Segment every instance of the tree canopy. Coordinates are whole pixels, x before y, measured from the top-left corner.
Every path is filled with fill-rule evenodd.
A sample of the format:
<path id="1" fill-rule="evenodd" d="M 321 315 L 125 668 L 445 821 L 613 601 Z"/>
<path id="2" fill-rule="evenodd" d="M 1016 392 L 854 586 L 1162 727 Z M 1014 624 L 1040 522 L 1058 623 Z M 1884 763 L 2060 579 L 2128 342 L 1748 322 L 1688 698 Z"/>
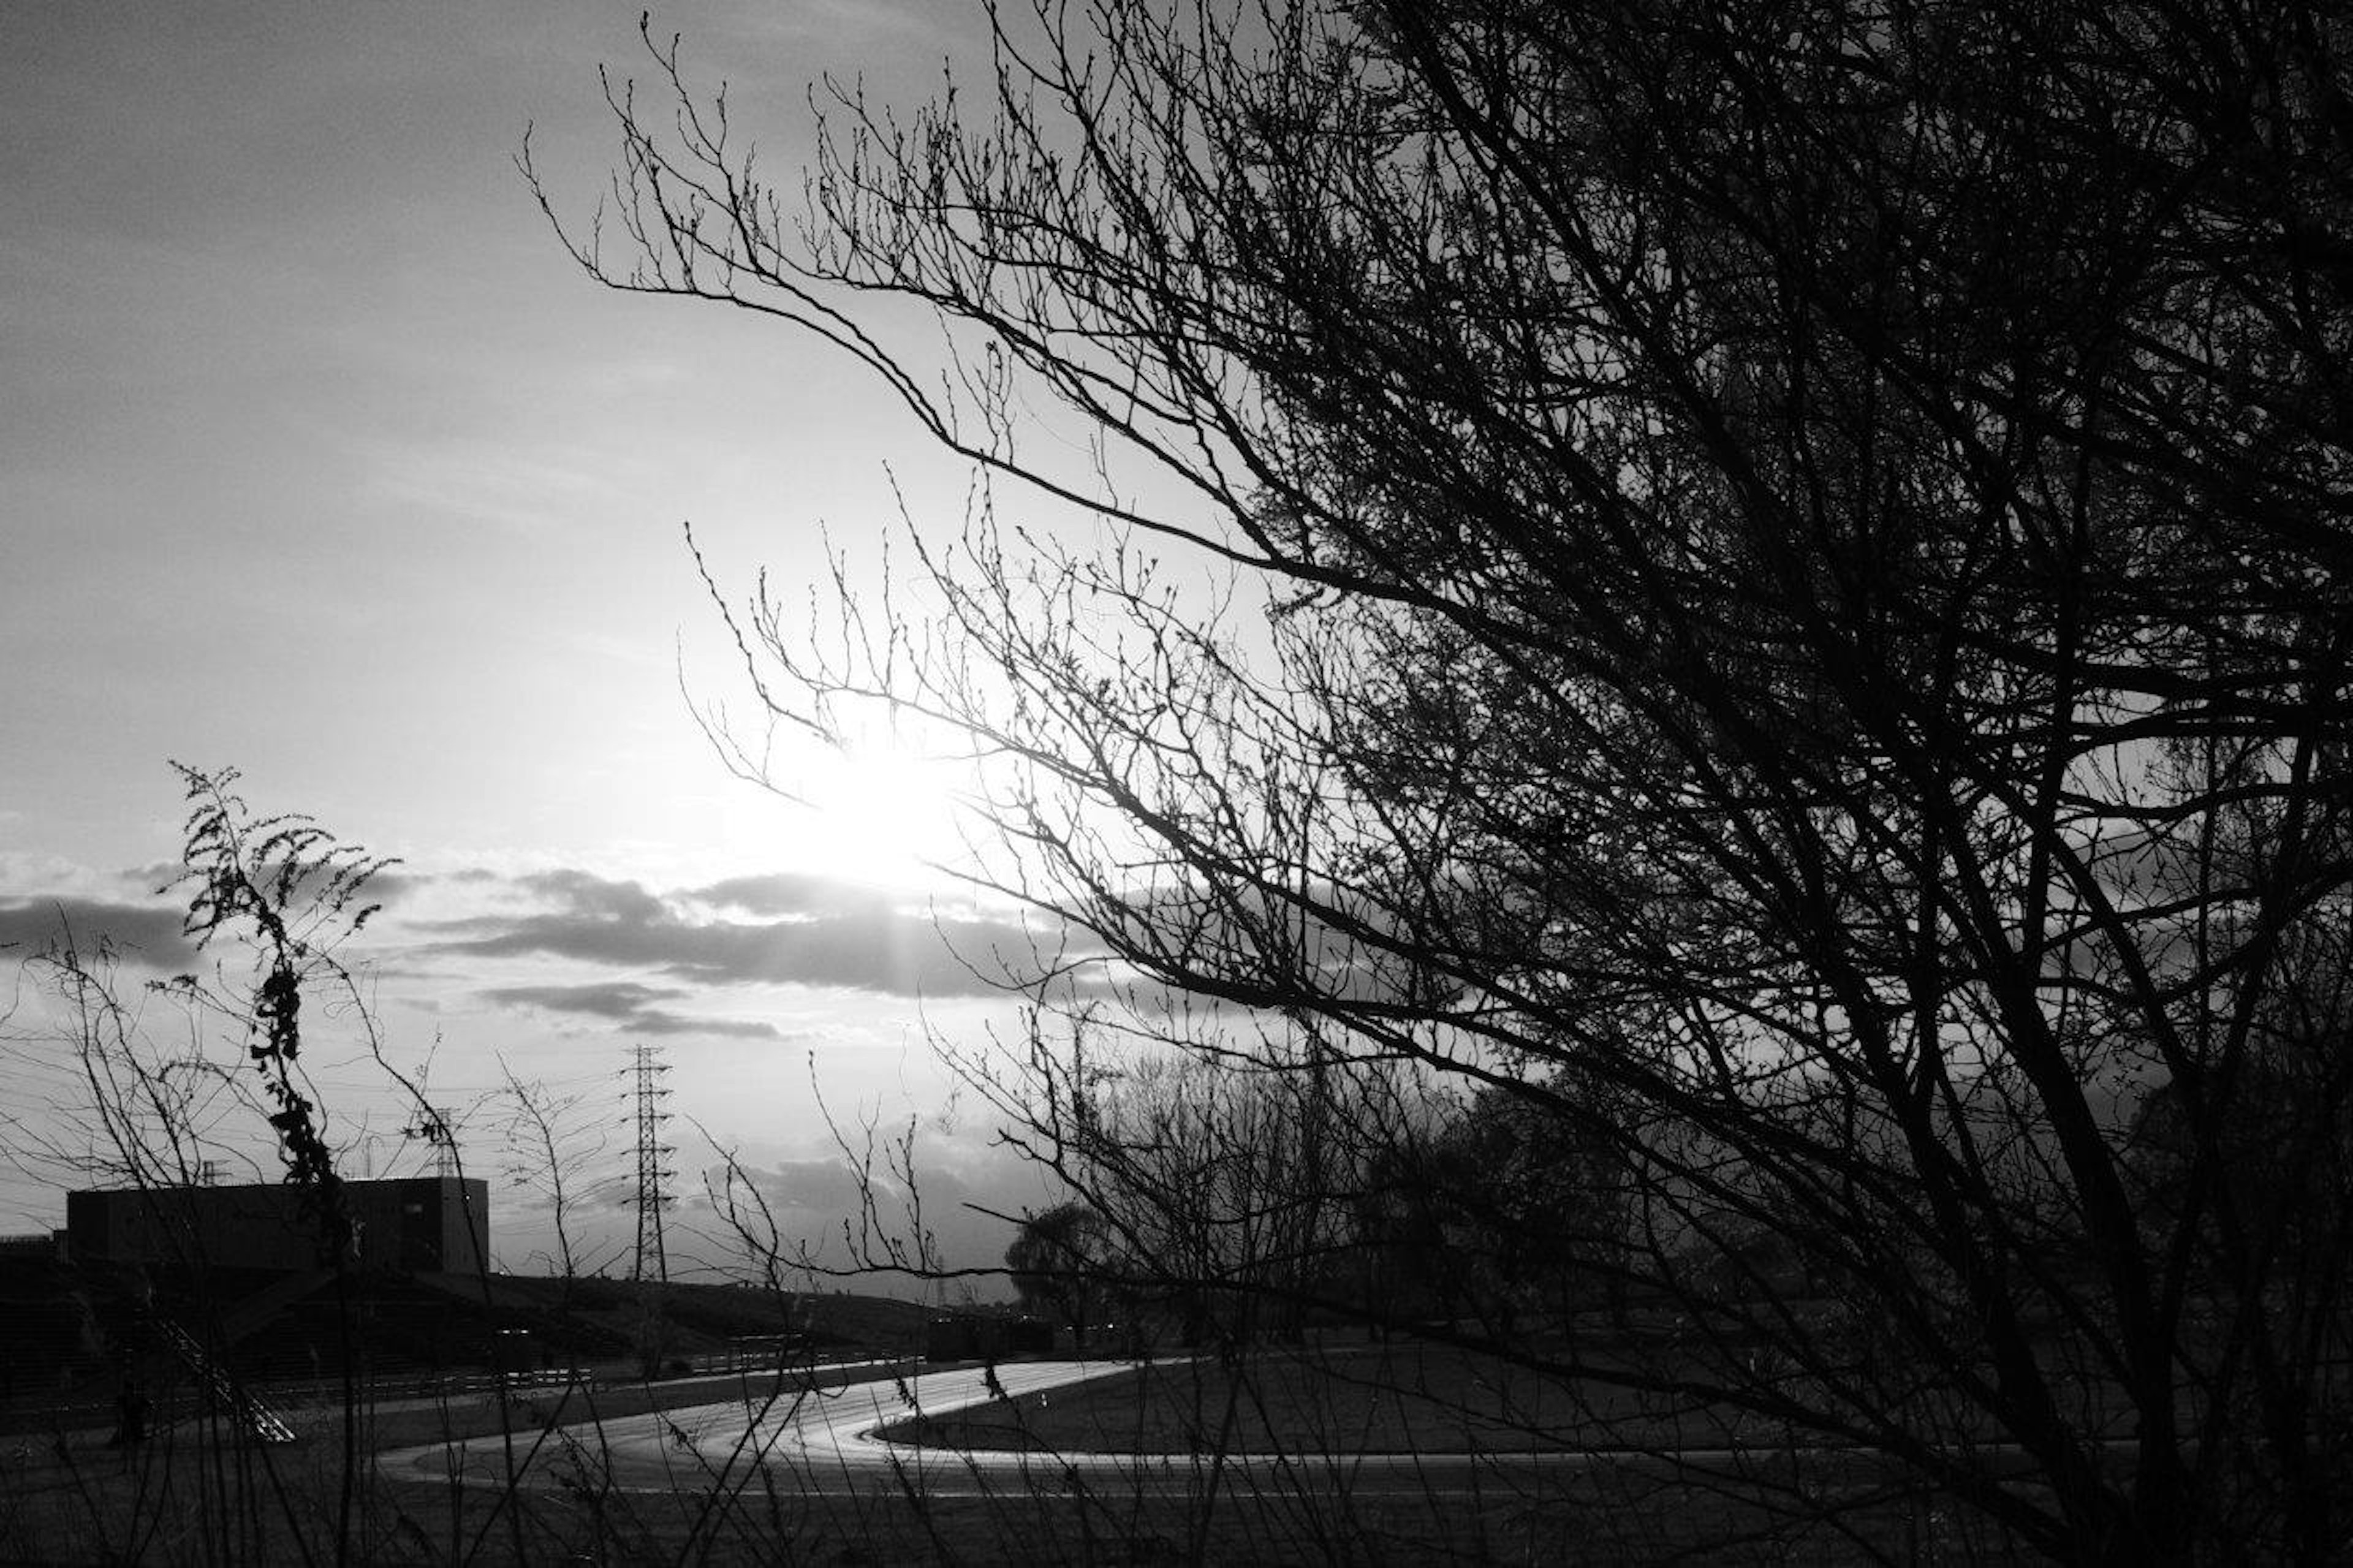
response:
<path id="1" fill-rule="evenodd" d="M 819 333 L 899 393 L 920 425 L 992 479 L 961 531 L 915 526 L 917 591 L 819 644 L 771 604 L 735 613 L 768 699 L 820 727 L 860 697 L 928 716 L 991 757 L 997 885 L 1076 933 L 1035 993 L 1095 1040 L 997 1082 L 1017 1138 L 1082 1184 L 1108 1171 L 1094 1087 L 1118 1037 L 1267 1068 L 1493 1088 L 1609 1155 L 1619 1233 L 1599 1267 L 1681 1325 L 1672 1354 L 1514 1331 L 1504 1348 L 1567 1379 L 1675 1388 L 1813 1444 L 1870 1452 L 1963 1500 L 2009 1540 L 2067 1556 L 2158 1562 L 2235 1544 L 2317 1560 L 2347 1541 L 2348 1009 L 2348 433 L 2353 433 L 2353 130 L 2341 14 L 2267 0 L 1696 6 L 1557 0 L 1271 0 L 1238 7 L 1115 1 L 1000 20 L 994 90 L 900 114 L 838 89 L 803 202 L 767 184 L 670 46 L 654 50 L 663 110 L 621 91 L 617 217 L 635 252 L 577 252 L 617 286 L 725 300 Z M 1092 548 L 1022 529 L 1017 509 L 1051 502 L 1098 521 Z M 1169 562 L 1208 558 L 1234 575 L 1224 609 L 1172 588 Z M 2252 1105 L 2265 1122 L 2263 1181 L 2239 1180 Z M 897 302 L 942 323 L 932 364 Z"/>
<path id="2" fill-rule="evenodd" d="M 1110 1268 L 1108 1227 L 1101 1215 L 1082 1202 L 1071 1199 L 1025 1217 L 1005 1256 L 1006 1268 L 1025 1309 L 1050 1313 L 1052 1320 L 1071 1329 L 1075 1348 L 1086 1349 L 1088 1331 L 1111 1295 L 1104 1275 Z"/>

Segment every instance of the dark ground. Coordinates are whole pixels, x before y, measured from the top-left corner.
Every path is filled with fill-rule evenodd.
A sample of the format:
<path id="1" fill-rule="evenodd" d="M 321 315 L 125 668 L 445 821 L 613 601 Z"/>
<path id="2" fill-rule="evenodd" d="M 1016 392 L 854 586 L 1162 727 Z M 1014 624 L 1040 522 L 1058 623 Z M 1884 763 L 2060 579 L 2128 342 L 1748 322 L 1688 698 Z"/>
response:
<path id="1" fill-rule="evenodd" d="M 1100 1479 L 958 1498 L 768 1468 L 724 1486 L 642 1494 L 606 1484 L 591 1444 L 543 1471 L 552 1481 L 508 1490 L 448 1485 L 411 1469 L 359 1471 L 344 1524 L 343 1425 L 332 1376 L 256 1384 L 295 1424 L 297 1442 L 264 1446 L 205 1411 L 196 1381 L 150 1356 L 155 1436 L 132 1449 L 107 1447 L 121 1360 L 108 1355 L 108 1330 L 132 1321 L 131 1292 L 106 1276 L 53 1269 L 0 1279 L 0 1331 L 13 1323 L 0 1428 L 0 1563 L 1117 1563 L 1826 1562 L 1935 1560 L 1955 1542 L 1956 1511 L 1909 1491 L 1874 1492 L 1874 1477 L 1860 1460 L 1767 1457 L 1764 1505 L 1639 1456 L 1535 1464 L 1500 1457 L 1580 1447 L 1597 1414 L 1630 1415 L 1598 1393 L 1575 1399 L 1462 1352 L 1348 1346 L 1327 1354 L 1254 1356 L 1246 1363 L 1176 1361 L 1021 1405 L 998 1405 L 902 1429 L 902 1438 L 959 1446 L 1079 1451 L 1479 1452 L 1500 1458 L 1487 1467 L 1332 1481 L 1208 1466 L 1188 1495 L 1156 1495 Z M 362 1455 L 507 1430 L 523 1451 L 550 1426 L 765 1394 L 761 1380 L 637 1381 L 631 1357 L 603 1359 L 595 1386 L 481 1393 L 478 1354 L 469 1392 L 411 1398 L 426 1373 L 391 1356 L 354 1432 Z M 375 1321 L 405 1323 L 408 1344 L 437 1354 L 528 1324 L 552 1359 L 625 1339 L 649 1305 L 642 1289 L 617 1282 L 498 1279 L 453 1290 L 447 1282 L 382 1281 Z M 868 1298 L 781 1299 L 721 1287 L 673 1289 L 662 1304 L 675 1359 L 709 1361 L 747 1335 L 807 1332 L 808 1358 L 913 1346 L 926 1310 Z M 317 1347 L 301 1299 L 272 1306 L 245 1330 L 251 1359 L 310 1362 Z M 1662 1447 L 1723 1434 L 1703 1413 L 1660 1408 L 1639 1413 Z M 248 1281 L 194 1282 L 227 1295 Z"/>
<path id="2" fill-rule="evenodd" d="M 1780 1504 L 1768 1511 L 1639 1458 L 1472 1471 L 1472 1491 L 1450 1476 L 1430 1490 L 1288 1481 L 1227 1470 L 1184 1496 L 1142 1496 L 1115 1483 L 1069 1483 L 979 1497 L 920 1496 L 883 1480 L 853 1490 L 776 1468 L 723 1488 L 643 1494 L 602 1485 L 592 1453 L 554 1467 L 555 1484 L 512 1490 L 452 1487 L 410 1471 L 378 1471 L 359 1489 L 353 1513 L 350 1561 L 372 1563 L 805 1563 L 836 1564 L 1449 1563 L 1852 1562 L 1933 1560 L 1957 1535 L 1951 1511 L 1906 1492 L 1865 1500 L 1841 1523 L 1799 1524 L 1789 1516 L 1870 1499 L 1873 1479 L 1854 1463 L 1773 1461 Z M 332 1562 L 337 1532 L 340 1427 L 335 1411 L 301 1413 L 299 1442 L 265 1447 L 201 1423 L 168 1429 L 134 1451 L 108 1449 L 103 1430 L 17 1438 L 0 1492 L 0 1563 Z M 548 1425 L 765 1394 L 763 1380 L 699 1380 L 524 1394 L 507 1403 L 477 1394 L 440 1403 L 411 1401 L 371 1412 L 360 1436 L 365 1453 L 511 1430 L 521 1451 Z"/>

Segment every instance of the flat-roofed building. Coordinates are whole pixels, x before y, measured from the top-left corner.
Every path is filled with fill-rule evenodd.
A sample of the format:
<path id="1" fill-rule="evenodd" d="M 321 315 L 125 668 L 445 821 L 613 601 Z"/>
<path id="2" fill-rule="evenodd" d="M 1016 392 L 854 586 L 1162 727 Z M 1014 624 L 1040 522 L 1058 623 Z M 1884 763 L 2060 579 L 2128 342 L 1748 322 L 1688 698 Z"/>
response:
<path id="1" fill-rule="evenodd" d="M 67 1194 L 67 1230 L 71 1255 L 79 1259 L 206 1267 L 307 1270 L 322 1267 L 321 1228 L 311 1191 L 284 1183 L 87 1191 Z M 364 1269 L 410 1272 L 481 1273 L 488 1257 L 489 1184 L 484 1180 L 431 1176 L 344 1182 L 342 1190 L 356 1227 L 354 1265 Z"/>

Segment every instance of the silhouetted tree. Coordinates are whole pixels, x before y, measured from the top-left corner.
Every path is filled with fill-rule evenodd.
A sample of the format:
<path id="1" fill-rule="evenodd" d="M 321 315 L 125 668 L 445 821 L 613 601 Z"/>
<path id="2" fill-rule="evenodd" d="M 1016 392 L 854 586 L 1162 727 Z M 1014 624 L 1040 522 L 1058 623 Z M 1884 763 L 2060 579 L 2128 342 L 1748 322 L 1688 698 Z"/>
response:
<path id="1" fill-rule="evenodd" d="M 1120 1291 L 1168 1317 L 1183 1343 L 1240 1346 L 1267 1335 L 1296 1340 L 1311 1312 L 1335 1305 L 1348 1275 L 1351 1237 L 1348 1194 L 1357 1187 L 1364 1144 L 1388 1125 L 1344 1093 L 1346 1068 L 1302 1067 L 1290 1047 L 1266 1042 L 1275 1065 L 1137 1051 L 1116 1067 L 1091 1069 L 1083 1048 L 1065 1058 L 1041 1048 L 1014 1075 L 976 1069 L 976 1079 L 1017 1127 L 1005 1135 L 1082 1194 L 1109 1230 Z"/>
<path id="2" fill-rule="evenodd" d="M 1746 1431 L 1871 1452 L 1970 1507 L 2015 1546 L 2143 1563 L 2237 1550 L 2316 1562 L 2346 1546 L 2344 1229 L 2289 1214 L 2342 1216 L 2352 1055 L 2333 993 L 2348 907 L 2348 656 L 2353 653 L 2353 137 L 2342 14 L 2285 0 L 1706 7 L 1533 0 L 1308 0 L 1231 8 L 1116 1 L 1000 21 L 995 92 L 892 116 L 841 90 L 799 216 L 761 180 L 726 111 L 658 47 L 661 111 L 618 89 L 620 258 L 579 243 L 579 259 L 617 287 L 723 299 L 828 338 L 993 481 L 959 537 L 914 531 L 917 583 L 818 644 L 772 603 L 733 614 L 778 719 L 828 725 L 864 697 L 967 735 L 1008 848 L 989 878 L 1068 936 L 1035 978 L 1040 1009 L 1113 1007 L 1160 1048 L 1291 1073 L 1377 1061 L 1511 1094 L 1620 1173 L 1625 1283 L 1683 1323 L 1672 1354 L 1510 1336 L 1497 1347 L 1577 1381 L 1673 1391 Z M 1052 1068 L 1007 1106 L 1052 1158 L 1087 1100 Z M 2144 1202 L 2133 1133 L 2159 1091 L 2179 1110 L 2170 1201 Z M 2264 1191 L 2237 1174 L 2253 1104 L 2270 1127 Z M 1314 1033 L 1321 1053 L 1268 1052 L 1268 1016 Z M 1179 574 L 1200 557 L 1236 580 L 1201 594 Z M 1094 522 L 1092 549 L 1053 542 L 1070 511 Z"/>
<path id="3" fill-rule="evenodd" d="M 1550 1107 L 1558 1088 L 1547 1085 L 1535 1100 L 1513 1088 L 1483 1088 L 1425 1143 L 1397 1144 L 1398 1157 L 1369 1187 L 1386 1197 L 1377 1213 L 1408 1252 L 1409 1274 L 1434 1288 L 1439 1306 L 1450 1314 L 1468 1311 L 1505 1335 L 1532 1309 L 1561 1313 L 1623 1300 L 1630 1187 L 1617 1163 L 1617 1141 L 1583 1137 Z"/>
<path id="4" fill-rule="evenodd" d="M 1025 1217 L 1006 1254 L 1006 1266 L 1024 1308 L 1069 1327 L 1075 1349 L 1085 1351 L 1088 1331 L 1115 1292 L 1115 1283 L 1107 1277 L 1112 1268 L 1111 1237 L 1103 1217 L 1082 1202 L 1066 1201 Z"/>

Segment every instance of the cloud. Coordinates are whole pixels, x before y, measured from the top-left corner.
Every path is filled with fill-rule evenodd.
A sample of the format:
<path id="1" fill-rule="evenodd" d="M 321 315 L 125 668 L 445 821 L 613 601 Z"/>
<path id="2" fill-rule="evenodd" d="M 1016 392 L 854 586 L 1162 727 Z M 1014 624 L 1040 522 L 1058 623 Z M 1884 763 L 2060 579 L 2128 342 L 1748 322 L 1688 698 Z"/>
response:
<path id="1" fill-rule="evenodd" d="M 688 994 L 678 989 L 649 986 L 629 981 L 565 985 L 554 984 L 491 988 L 480 993 L 486 999 L 503 1005 L 527 1006 L 555 1012 L 584 1015 L 618 1021 L 636 1017 L 655 1002 L 682 998 Z"/>
<path id="2" fill-rule="evenodd" d="M 609 880 L 578 869 L 560 869 L 524 875 L 515 879 L 518 886 L 565 907 L 573 914 L 625 922 L 642 922 L 658 920 L 667 913 L 666 906 L 638 882 Z"/>
<path id="3" fill-rule="evenodd" d="M 182 930 L 184 911 L 178 907 L 109 900 L 79 895 L 0 898 L 0 947 L 21 958 L 68 943 L 88 955 L 103 945 L 136 961 L 165 970 L 186 969 L 196 960 L 196 949 Z"/>
<path id="4" fill-rule="evenodd" d="M 692 1035 L 780 1041 L 796 1038 L 770 1024 L 754 1020 L 724 1020 L 676 1014 L 651 1008 L 636 1016 L 627 1026 L 628 1032 L 638 1035 Z"/>
<path id="5" fill-rule="evenodd" d="M 656 1004 L 688 997 L 688 991 L 627 982 L 606 982 L 574 984 L 547 984 L 487 988 L 479 994 L 495 1004 L 602 1019 L 612 1024 L 617 1031 L 641 1035 L 695 1035 L 783 1041 L 787 1036 L 771 1025 L 758 1021 L 707 1018 L 677 1012 Z"/>
<path id="6" fill-rule="evenodd" d="M 202 951 L 185 932 L 190 875 L 178 862 L 160 862 L 102 872 L 61 860 L 0 854 L 0 951 L 17 960 L 69 945 L 88 957 L 105 948 L 125 962 L 175 973 L 197 967 Z M 367 883 L 359 903 L 391 905 L 410 900 L 433 879 L 397 871 L 378 874 Z"/>
<path id="7" fill-rule="evenodd" d="M 1002 994 L 1006 976 L 1024 974 L 1035 963 L 1033 936 L 1017 920 L 902 908 L 871 891 L 809 877 L 749 878 L 664 896 L 635 881 L 603 879 L 585 871 L 565 870 L 523 875 L 511 884 L 542 907 L 525 913 L 494 913 L 434 923 L 433 954 L 473 958 L 545 957 L 649 972 L 694 985 L 805 984 L 913 996 L 982 996 Z M 662 998 L 605 991 L 583 994 L 579 1010 L 635 1003 L 641 1020 L 645 1003 Z M 722 918 L 722 911 L 740 911 L 753 919 Z"/>
<path id="8" fill-rule="evenodd" d="M 363 902 L 383 905 L 389 909 L 411 899 L 435 880 L 432 876 L 397 869 L 386 869 L 376 873 L 369 879 L 363 890 Z"/>
<path id="9" fill-rule="evenodd" d="M 747 914 L 773 917 L 839 910 L 850 904 L 874 908 L 887 904 L 881 893 L 835 879 L 806 874 L 784 873 L 731 879 L 687 892 L 681 896 L 709 907 L 739 910 Z"/>

